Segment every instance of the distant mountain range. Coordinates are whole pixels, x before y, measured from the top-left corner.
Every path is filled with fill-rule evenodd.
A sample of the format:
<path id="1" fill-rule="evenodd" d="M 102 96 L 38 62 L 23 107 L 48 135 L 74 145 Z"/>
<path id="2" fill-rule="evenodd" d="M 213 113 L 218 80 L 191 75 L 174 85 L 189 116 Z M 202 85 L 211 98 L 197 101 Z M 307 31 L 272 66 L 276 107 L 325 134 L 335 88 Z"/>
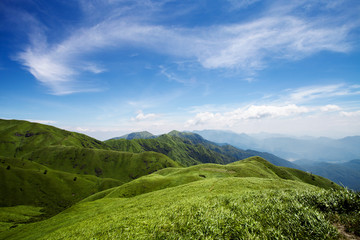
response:
<path id="1" fill-rule="evenodd" d="M 247 239 L 251 238 L 270 239 L 298 236 L 305 239 L 324 238 L 335 239 L 338 232 L 324 216 L 324 206 L 337 206 L 325 210 L 330 214 L 340 209 L 344 211 L 340 219 L 352 217 L 358 219 L 359 203 L 354 193 L 346 191 L 329 179 L 307 172 L 283 166 L 295 166 L 294 164 L 269 153 L 252 150 L 242 150 L 227 144 L 218 144 L 207 140 L 195 133 L 175 131 L 156 137 L 148 133 L 129 134 L 125 138 L 100 141 L 85 135 L 60 129 L 46 125 L 24 121 L 0 119 L 0 239 L 95 239 L 201 239 L 205 236 L 210 238 Z M 359 162 L 354 161 L 348 167 L 358 166 Z M 355 221 L 351 226 L 357 226 Z"/>
<path id="2" fill-rule="evenodd" d="M 331 180 L 339 184 L 339 185 L 347 187 L 354 190 L 360 191 L 360 159 L 357 159 L 342 163 L 313 162 L 309 161 L 304 162 L 300 162 L 303 169 L 314 174 L 322 176 Z M 298 160 L 293 163 L 298 163 Z"/>
<path id="3" fill-rule="evenodd" d="M 259 156 L 264 158 L 275 165 L 296 168 L 302 168 L 286 160 L 269 153 L 250 150 L 243 150 L 232 146 L 228 144 L 219 144 L 206 140 L 198 134 L 187 132 L 170 131 L 172 132 L 156 137 L 149 133 L 145 134 L 149 137 L 145 139 L 137 138 L 125 139 L 125 136 L 140 136 L 144 134 L 140 133 L 132 133 L 119 138 L 115 138 L 105 141 L 105 143 L 115 150 L 133 152 L 138 153 L 146 151 L 151 151 L 163 153 L 172 159 L 178 162 L 184 166 L 189 166 L 202 163 L 211 163 L 226 164 L 253 156 Z"/>
<path id="4" fill-rule="evenodd" d="M 257 135 L 238 134 L 230 131 L 214 130 L 204 130 L 202 131 L 194 131 L 194 132 L 211 141 L 222 143 L 227 143 L 242 149 L 251 149 L 268 152 L 285 159 L 290 160 L 294 160 L 305 159 L 313 161 L 328 162 L 345 162 L 354 159 L 360 158 L 360 136 L 354 136 L 337 139 L 326 138 L 324 137 L 316 138 L 310 137 L 298 138 L 267 134 Z"/>
<path id="5" fill-rule="evenodd" d="M 265 151 L 287 159 L 294 159 L 293 163 L 295 168 L 307 171 L 327 178 L 343 186 L 356 190 L 360 190 L 360 167 L 359 160 L 351 160 L 360 158 L 360 136 L 347 137 L 340 139 L 306 137 L 302 138 L 292 138 L 279 135 L 265 134 L 251 136 L 243 133 L 239 134 L 227 131 L 215 130 L 194 131 L 194 132 L 212 141 L 231 144 L 237 147 L 246 149 L 248 148 L 255 149 L 259 151 Z"/>

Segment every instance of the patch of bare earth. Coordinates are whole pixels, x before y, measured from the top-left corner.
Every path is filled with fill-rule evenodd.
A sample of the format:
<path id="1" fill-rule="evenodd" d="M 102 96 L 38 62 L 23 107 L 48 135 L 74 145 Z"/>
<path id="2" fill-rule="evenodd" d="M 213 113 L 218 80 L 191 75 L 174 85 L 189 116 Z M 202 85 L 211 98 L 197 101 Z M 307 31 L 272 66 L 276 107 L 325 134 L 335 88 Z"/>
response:
<path id="1" fill-rule="evenodd" d="M 345 226 L 338 223 L 334 223 L 333 225 L 339 232 L 342 237 L 342 239 L 351 240 L 360 240 L 360 237 L 353 234 L 345 231 Z"/>

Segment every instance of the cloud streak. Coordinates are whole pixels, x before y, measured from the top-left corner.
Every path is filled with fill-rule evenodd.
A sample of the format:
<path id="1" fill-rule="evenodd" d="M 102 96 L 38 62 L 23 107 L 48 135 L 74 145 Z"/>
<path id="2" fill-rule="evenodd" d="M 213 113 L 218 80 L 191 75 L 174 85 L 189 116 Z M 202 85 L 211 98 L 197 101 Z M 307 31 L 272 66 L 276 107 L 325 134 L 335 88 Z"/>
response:
<path id="1" fill-rule="evenodd" d="M 321 51 L 348 52 L 353 47 L 347 37 L 354 26 L 345 21 L 335 24 L 326 18 L 312 19 L 291 15 L 289 11 L 277 16 L 269 13 L 247 22 L 223 24 L 201 27 L 175 27 L 160 23 L 152 23 L 144 16 L 137 18 L 126 14 L 121 8 L 121 14 L 111 11 L 111 15 L 104 18 L 97 18 L 85 23 L 83 27 L 76 29 L 70 35 L 51 44 L 47 42 L 47 37 L 44 32 L 36 31 L 31 34 L 32 41 L 26 49 L 18 54 L 17 58 L 36 79 L 50 89 L 52 94 L 60 95 L 83 91 L 94 91 L 96 87 L 84 87 L 83 75 L 87 73 L 100 74 L 107 68 L 98 64 L 96 60 L 88 60 L 89 56 L 103 52 L 114 51 L 125 48 L 147 49 L 157 54 L 198 62 L 204 69 L 239 69 L 251 76 L 268 66 L 269 62 L 281 60 L 292 61 L 305 58 Z M 150 11 L 159 11 L 160 3 Z M 128 7 L 136 12 L 137 5 Z M 248 1 L 239 1 L 240 5 Z"/>
<path id="2" fill-rule="evenodd" d="M 290 105 L 281 106 L 265 105 L 252 105 L 242 108 L 238 108 L 232 111 L 221 113 L 201 112 L 197 114 L 194 118 L 187 121 L 186 126 L 202 125 L 207 124 L 212 124 L 216 123 L 222 126 L 230 126 L 230 127 L 239 122 L 248 120 L 270 118 L 289 117 L 310 112 L 309 108 L 292 104 Z"/>

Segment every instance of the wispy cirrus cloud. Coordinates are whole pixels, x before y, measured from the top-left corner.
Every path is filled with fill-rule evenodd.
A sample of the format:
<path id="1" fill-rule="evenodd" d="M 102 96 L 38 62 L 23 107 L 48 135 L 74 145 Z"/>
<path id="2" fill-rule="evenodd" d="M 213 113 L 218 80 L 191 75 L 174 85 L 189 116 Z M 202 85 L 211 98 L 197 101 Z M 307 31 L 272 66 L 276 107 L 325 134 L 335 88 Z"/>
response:
<path id="1" fill-rule="evenodd" d="M 332 84 L 334 85 L 312 86 L 304 87 L 296 89 L 290 90 L 287 96 L 285 96 L 282 100 L 286 99 L 288 101 L 298 103 L 302 103 L 309 102 L 313 101 L 317 99 L 327 99 L 331 98 L 349 96 L 360 95 L 360 86 L 352 85 L 350 86 L 346 84 Z"/>
<path id="2" fill-rule="evenodd" d="M 20 52 L 15 58 L 40 82 L 49 88 L 52 94 L 60 95 L 83 91 L 96 91 L 100 87 L 87 85 L 82 75 L 87 73 L 100 74 L 106 70 L 110 71 L 107 67 L 99 63 L 95 58 L 89 59 L 89 55 L 129 48 L 146 49 L 161 55 L 198 62 L 204 69 L 239 69 L 247 75 L 252 76 L 258 71 L 268 67 L 270 62 L 280 60 L 293 61 L 305 58 L 322 51 L 347 52 L 352 49 L 352 44 L 349 38 L 349 34 L 357 25 L 352 20 L 342 16 L 338 21 L 334 21 L 326 14 L 311 18 L 304 15 L 296 15 L 293 10 L 300 5 L 290 4 L 285 4 L 288 8 L 275 14 L 271 11 L 267 11 L 258 17 L 244 22 L 227 23 L 200 27 L 178 26 L 170 26 L 166 24 L 166 18 L 158 21 L 153 20 L 161 10 L 166 1 L 155 2 L 146 0 L 147 8 L 141 5 L 139 1 L 132 3 L 125 1 L 116 2 L 94 1 L 90 5 L 82 4 L 84 12 L 94 13 L 94 8 L 100 12 L 92 17 L 89 13 L 80 28 L 75 29 L 68 35 L 50 43 L 46 32 L 34 30 L 30 35 L 31 41 L 24 51 Z M 254 1 L 239 1 L 239 5 L 250 4 Z M 280 1 L 273 4 L 272 8 L 276 8 L 284 2 Z M 101 9 L 110 10 L 101 16 Z M 33 25 L 42 25 L 34 20 Z"/>

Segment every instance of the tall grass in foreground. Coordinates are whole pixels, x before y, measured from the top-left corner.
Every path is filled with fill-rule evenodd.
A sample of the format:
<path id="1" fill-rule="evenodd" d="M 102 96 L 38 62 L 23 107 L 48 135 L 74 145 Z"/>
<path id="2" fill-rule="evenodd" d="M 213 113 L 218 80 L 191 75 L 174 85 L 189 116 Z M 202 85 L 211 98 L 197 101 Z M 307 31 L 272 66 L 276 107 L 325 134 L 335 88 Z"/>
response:
<path id="1" fill-rule="evenodd" d="M 177 201 L 165 195 L 161 195 L 162 199 L 154 199 L 155 194 L 151 195 L 149 199 L 137 198 L 125 200 L 105 199 L 95 202 L 98 208 L 103 205 L 101 214 L 96 217 L 90 217 L 83 221 L 74 223 L 47 235 L 43 239 L 155 239 L 339 239 L 340 235 L 333 225 L 334 220 L 346 225 L 348 230 L 358 233 L 359 221 L 360 195 L 346 190 L 264 190 L 260 191 L 248 191 L 240 193 L 224 194 L 210 196 L 199 193 L 198 196 L 188 196 Z M 167 202 L 163 207 L 157 205 L 165 202 L 172 199 L 172 203 Z"/>

